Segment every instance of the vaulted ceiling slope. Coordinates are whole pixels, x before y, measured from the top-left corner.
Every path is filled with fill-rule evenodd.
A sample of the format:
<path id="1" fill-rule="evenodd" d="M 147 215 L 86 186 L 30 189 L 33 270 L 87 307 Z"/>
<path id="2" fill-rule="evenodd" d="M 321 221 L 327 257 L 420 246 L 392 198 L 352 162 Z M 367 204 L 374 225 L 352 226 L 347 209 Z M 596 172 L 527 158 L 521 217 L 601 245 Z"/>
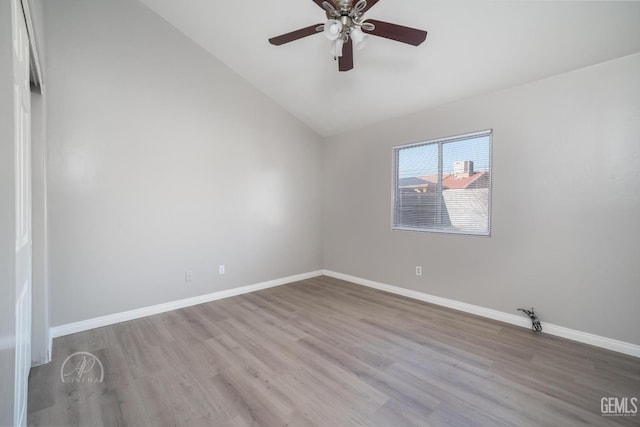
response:
<path id="1" fill-rule="evenodd" d="M 311 0 L 251 0 L 237 1 L 183 0 L 140 0 L 147 6 L 323 136 L 330 136 L 386 119 L 403 115 L 441 104 L 543 78 L 635 53 L 640 51 L 640 2 L 550 1 L 480 1 L 381 0 L 366 13 L 365 17 L 428 30 L 427 41 L 417 48 L 374 36 L 363 49 L 355 52 L 354 69 L 341 74 L 329 53 L 330 42 L 319 33 L 278 47 L 269 44 L 267 38 L 324 21 L 323 11 Z"/>

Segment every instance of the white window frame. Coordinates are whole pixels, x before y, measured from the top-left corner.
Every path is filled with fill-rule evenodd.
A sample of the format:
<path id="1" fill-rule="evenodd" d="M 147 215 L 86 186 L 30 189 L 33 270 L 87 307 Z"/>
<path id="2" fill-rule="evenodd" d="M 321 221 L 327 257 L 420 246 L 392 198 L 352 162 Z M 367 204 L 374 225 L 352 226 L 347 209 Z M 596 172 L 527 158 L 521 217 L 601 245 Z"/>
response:
<path id="1" fill-rule="evenodd" d="M 392 231 L 405 231 L 452 234 L 486 237 L 491 237 L 492 221 L 493 164 L 493 129 L 486 129 L 486 130 L 440 138 L 424 141 L 393 146 L 392 153 L 392 168 L 391 227 Z M 442 147 L 446 143 L 474 138 L 482 136 L 489 136 L 489 170 L 488 203 L 488 227 L 486 232 L 417 227 L 398 226 L 395 221 L 396 207 L 398 192 L 398 182 L 399 150 L 419 146 L 438 144 L 438 161 L 439 167 L 438 174 L 442 177 Z M 438 185 L 441 185 L 440 178 Z"/>

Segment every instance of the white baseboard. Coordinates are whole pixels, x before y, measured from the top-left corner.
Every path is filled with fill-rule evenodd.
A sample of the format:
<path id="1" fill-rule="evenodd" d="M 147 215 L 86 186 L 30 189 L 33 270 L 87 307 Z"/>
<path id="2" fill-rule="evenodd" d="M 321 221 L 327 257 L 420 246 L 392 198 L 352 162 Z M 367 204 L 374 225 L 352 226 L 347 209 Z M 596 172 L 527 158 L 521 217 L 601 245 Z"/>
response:
<path id="1" fill-rule="evenodd" d="M 194 297 L 94 318 L 68 324 L 52 327 L 50 331 L 50 338 L 58 337 L 169 311 L 217 300 L 282 285 L 323 275 L 336 278 L 369 287 L 414 299 L 423 301 L 526 328 L 530 327 L 530 320 L 524 317 L 454 300 L 428 294 L 328 270 L 319 270 L 311 272 L 295 275 Z M 571 329 L 557 325 L 543 322 L 543 331 L 548 334 L 561 337 L 637 357 L 640 357 L 640 345 L 630 343 Z"/>
<path id="2" fill-rule="evenodd" d="M 410 298 L 427 302 L 484 317 L 519 326 L 530 328 L 532 324 L 528 318 L 454 300 L 431 295 L 424 293 L 345 274 L 323 269 L 323 275 L 343 280 Z M 544 333 L 569 339 L 575 341 L 633 356 L 640 357 L 640 345 L 630 343 L 571 329 L 544 322 L 542 324 Z"/>
<path id="3" fill-rule="evenodd" d="M 312 272 L 304 273 L 245 286 L 225 290 L 203 295 L 136 309 L 67 324 L 53 327 L 50 330 L 50 337 L 58 337 L 123 322 L 178 309 L 213 301 L 260 290 L 278 286 L 322 275 L 322 270 L 318 270 Z"/>

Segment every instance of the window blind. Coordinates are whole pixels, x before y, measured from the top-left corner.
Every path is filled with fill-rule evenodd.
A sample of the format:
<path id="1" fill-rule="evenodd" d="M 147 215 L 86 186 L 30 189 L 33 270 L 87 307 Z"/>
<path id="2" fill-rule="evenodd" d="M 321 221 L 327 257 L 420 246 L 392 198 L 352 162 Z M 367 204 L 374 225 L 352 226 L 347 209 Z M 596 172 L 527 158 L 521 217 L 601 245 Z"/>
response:
<path id="1" fill-rule="evenodd" d="M 491 166 L 492 130 L 479 132 L 395 147 L 394 152 L 394 196 L 393 229 L 486 235 L 490 235 Z"/>

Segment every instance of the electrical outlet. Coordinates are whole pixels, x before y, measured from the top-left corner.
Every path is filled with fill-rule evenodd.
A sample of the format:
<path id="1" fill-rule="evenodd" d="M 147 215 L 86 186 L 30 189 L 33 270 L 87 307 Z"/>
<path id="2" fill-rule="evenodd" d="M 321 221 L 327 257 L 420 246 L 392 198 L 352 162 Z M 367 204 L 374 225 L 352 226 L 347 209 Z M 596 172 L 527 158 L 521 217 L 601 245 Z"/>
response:
<path id="1" fill-rule="evenodd" d="M 225 265 L 219 265 L 219 273 L 220 275 L 224 275 L 225 273 Z"/>
<path id="2" fill-rule="evenodd" d="M 192 271 L 186 271 L 185 274 L 185 282 L 189 282 L 192 281 Z"/>
<path id="3" fill-rule="evenodd" d="M 416 266 L 415 271 L 416 276 L 421 276 L 422 274 L 422 267 L 420 266 Z"/>

